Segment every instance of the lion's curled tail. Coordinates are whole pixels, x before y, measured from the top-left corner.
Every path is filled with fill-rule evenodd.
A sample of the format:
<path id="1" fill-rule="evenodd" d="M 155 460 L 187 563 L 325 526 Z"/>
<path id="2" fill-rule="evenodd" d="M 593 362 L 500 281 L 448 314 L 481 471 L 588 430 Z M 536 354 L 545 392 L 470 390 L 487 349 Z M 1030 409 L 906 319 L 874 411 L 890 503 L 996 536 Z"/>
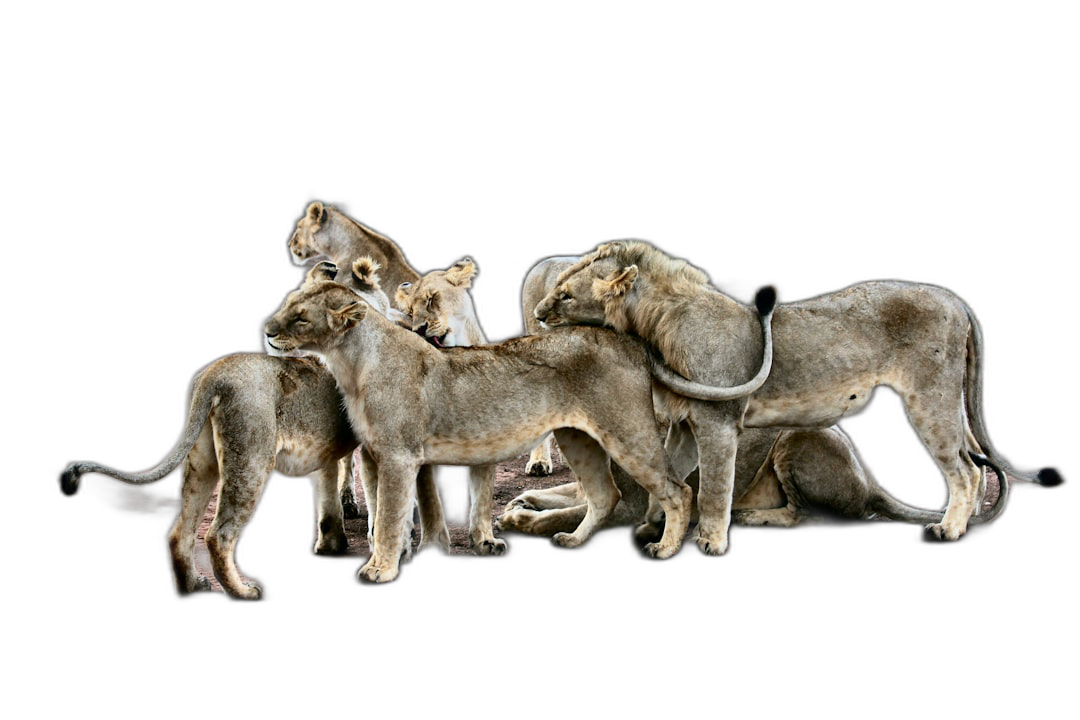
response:
<path id="1" fill-rule="evenodd" d="M 142 473 L 129 473 L 91 462 L 76 462 L 69 465 L 60 476 L 60 484 L 62 492 L 67 495 L 74 495 L 78 489 L 81 476 L 86 473 L 101 473 L 130 484 L 145 484 L 158 481 L 170 473 L 185 459 L 197 440 L 208 418 L 214 403 L 215 393 L 210 383 L 203 374 L 194 382 L 187 426 L 181 439 L 168 456 L 156 466 Z"/>

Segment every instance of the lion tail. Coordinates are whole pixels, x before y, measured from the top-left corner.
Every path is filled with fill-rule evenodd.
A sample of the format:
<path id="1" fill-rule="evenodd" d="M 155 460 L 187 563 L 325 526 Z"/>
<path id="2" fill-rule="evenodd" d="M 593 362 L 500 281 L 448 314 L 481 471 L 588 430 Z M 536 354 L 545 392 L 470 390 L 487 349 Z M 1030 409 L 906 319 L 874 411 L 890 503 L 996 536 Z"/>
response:
<path id="1" fill-rule="evenodd" d="M 944 511 L 931 511 L 908 505 L 891 496 L 881 487 L 877 485 L 870 507 L 873 514 L 895 521 L 928 524 L 942 522 Z M 969 452 L 969 455 L 977 465 L 992 469 L 999 479 L 999 492 L 994 504 L 988 511 L 971 517 L 968 525 L 984 524 L 990 522 L 998 517 L 1007 503 L 1009 488 L 1005 473 L 998 465 L 982 454 Z"/>
<path id="2" fill-rule="evenodd" d="M 192 449 L 208 418 L 216 397 L 212 382 L 203 374 L 196 379 L 193 389 L 187 425 L 182 438 L 169 455 L 156 466 L 142 473 L 129 473 L 91 462 L 76 462 L 69 465 L 60 476 L 60 484 L 62 492 L 67 495 L 74 495 L 78 489 L 81 476 L 86 473 L 101 473 L 130 484 L 146 484 L 158 481 L 173 471 Z"/>
<path id="3" fill-rule="evenodd" d="M 982 405 L 982 361 L 983 345 L 981 329 L 972 311 L 965 306 L 969 320 L 969 329 L 967 341 L 967 365 L 964 392 L 968 422 L 979 448 L 974 449 L 976 454 L 985 459 L 1001 478 L 1006 473 L 1014 477 L 1045 486 L 1054 486 L 1063 483 L 1063 478 L 1056 469 L 1049 467 L 1041 469 L 1035 472 L 1018 470 L 1011 466 L 996 449 L 990 440 L 986 427 Z"/>
<path id="4" fill-rule="evenodd" d="M 773 343 L 771 323 L 777 295 L 774 287 L 766 286 L 759 290 L 755 298 L 755 303 L 763 333 L 764 348 L 762 362 L 757 374 L 750 380 L 738 386 L 720 387 L 701 384 L 688 379 L 676 373 L 665 365 L 662 360 L 650 355 L 650 371 L 653 377 L 663 385 L 677 394 L 699 400 L 714 402 L 731 400 L 745 397 L 757 391 L 766 381 L 771 371 L 773 359 Z"/>

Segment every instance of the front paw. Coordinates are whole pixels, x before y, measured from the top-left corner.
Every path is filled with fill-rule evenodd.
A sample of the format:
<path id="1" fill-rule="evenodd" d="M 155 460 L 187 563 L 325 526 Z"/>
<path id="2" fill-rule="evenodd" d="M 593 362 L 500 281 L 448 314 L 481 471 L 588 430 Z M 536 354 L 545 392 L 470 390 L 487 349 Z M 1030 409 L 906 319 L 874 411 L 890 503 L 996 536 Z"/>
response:
<path id="1" fill-rule="evenodd" d="M 955 541 L 964 535 L 965 529 L 946 528 L 945 523 L 929 524 L 925 528 L 928 538 L 943 541 Z"/>
<path id="2" fill-rule="evenodd" d="M 358 579 L 363 582 L 380 583 L 385 583 L 393 580 L 397 577 L 399 570 L 397 566 L 390 567 L 375 563 L 370 559 L 358 572 Z"/>
<path id="3" fill-rule="evenodd" d="M 701 551 L 708 555 L 722 555 L 728 550 L 728 542 L 726 534 L 715 533 L 707 534 L 699 531 L 694 539 Z"/>
<path id="4" fill-rule="evenodd" d="M 341 555 L 347 553 L 347 538 L 344 532 L 339 533 L 333 533 L 325 535 L 319 539 L 314 549 L 315 554 L 322 555 Z"/>
<path id="5" fill-rule="evenodd" d="M 553 464 L 549 461 L 530 461 L 525 468 L 526 475 L 537 477 L 550 476 L 553 471 Z"/>
<path id="6" fill-rule="evenodd" d="M 501 555 L 505 553 L 508 547 L 506 541 L 496 538 L 490 538 L 478 542 L 470 541 L 471 546 L 473 553 L 482 556 L 491 555 Z"/>
<path id="7" fill-rule="evenodd" d="M 554 535 L 552 538 L 553 543 L 559 546 L 567 548 L 573 548 L 582 545 L 584 541 L 571 533 L 561 532 Z"/>

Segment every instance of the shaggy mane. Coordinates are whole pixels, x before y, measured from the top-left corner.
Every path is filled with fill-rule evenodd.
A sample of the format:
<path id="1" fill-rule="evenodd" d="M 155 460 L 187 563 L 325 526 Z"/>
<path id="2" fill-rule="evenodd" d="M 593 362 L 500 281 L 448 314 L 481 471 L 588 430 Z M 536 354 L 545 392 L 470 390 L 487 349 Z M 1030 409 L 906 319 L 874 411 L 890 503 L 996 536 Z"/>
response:
<path id="1" fill-rule="evenodd" d="M 681 259 L 671 257 L 646 242 L 640 241 L 620 241 L 601 245 L 594 251 L 582 257 L 577 263 L 560 273 L 556 283 L 562 283 L 569 277 L 599 260 L 612 257 L 623 267 L 637 265 L 640 272 L 649 277 L 651 282 L 669 291 L 677 293 L 696 290 L 709 284 L 709 278 L 704 272 Z"/>

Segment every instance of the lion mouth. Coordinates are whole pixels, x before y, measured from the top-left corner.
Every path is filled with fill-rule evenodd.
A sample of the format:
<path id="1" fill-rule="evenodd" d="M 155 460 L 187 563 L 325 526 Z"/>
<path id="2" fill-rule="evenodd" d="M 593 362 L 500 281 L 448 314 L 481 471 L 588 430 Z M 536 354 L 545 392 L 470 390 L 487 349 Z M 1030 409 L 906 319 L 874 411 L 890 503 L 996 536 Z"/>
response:
<path id="1" fill-rule="evenodd" d="M 442 349 L 446 347 L 445 343 L 446 335 L 449 333 L 445 333 L 440 336 L 425 336 L 425 339 L 436 348 Z"/>

